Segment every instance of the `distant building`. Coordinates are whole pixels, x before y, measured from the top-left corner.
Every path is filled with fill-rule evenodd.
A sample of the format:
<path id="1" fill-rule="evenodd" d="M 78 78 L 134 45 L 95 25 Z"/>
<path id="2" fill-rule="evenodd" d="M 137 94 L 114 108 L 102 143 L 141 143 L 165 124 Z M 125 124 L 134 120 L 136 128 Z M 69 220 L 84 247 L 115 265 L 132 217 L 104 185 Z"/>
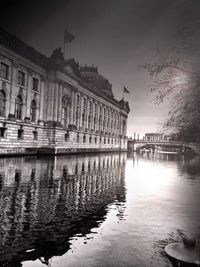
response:
<path id="1" fill-rule="evenodd" d="M 172 137 L 171 135 L 166 135 L 162 133 L 145 133 L 145 135 L 143 139 L 146 141 L 165 141 L 163 140 L 167 141 L 169 141 L 173 138 Z"/>
<path id="2" fill-rule="evenodd" d="M 147 141 L 158 141 L 163 140 L 163 138 L 164 134 L 156 133 L 145 133 L 145 135 L 144 140 Z"/>
<path id="3" fill-rule="evenodd" d="M 60 49 L 55 49 L 50 57 L 44 56 L 17 38 L 11 35 L 3 29 L 0 29 L 0 153 L 4 153 L 8 148 L 12 151 L 24 152 L 37 150 L 49 153 L 60 153 L 84 151 L 126 150 L 127 146 L 127 119 L 129 111 L 129 104 L 123 100 L 117 101 L 114 97 L 112 91 L 112 86 L 108 80 L 98 73 L 98 69 L 93 66 L 89 66 L 79 67 L 79 64 L 73 59 L 65 60 Z"/>

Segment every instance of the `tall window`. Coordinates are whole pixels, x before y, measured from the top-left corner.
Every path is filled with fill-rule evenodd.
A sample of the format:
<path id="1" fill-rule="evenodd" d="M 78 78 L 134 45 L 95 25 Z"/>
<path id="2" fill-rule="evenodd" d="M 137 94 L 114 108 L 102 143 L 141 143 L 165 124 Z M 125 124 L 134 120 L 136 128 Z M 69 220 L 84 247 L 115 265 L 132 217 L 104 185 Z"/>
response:
<path id="1" fill-rule="evenodd" d="M 18 71 L 18 84 L 24 86 L 25 84 L 25 73 L 21 71 Z"/>
<path id="2" fill-rule="evenodd" d="M 112 133 L 113 129 L 113 119 L 114 115 L 113 117 L 113 111 L 111 111 L 110 122 L 110 130 Z"/>
<path id="3" fill-rule="evenodd" d="M 6 136 L 6 128 L 4 127 L 0 127 L 0 137 L 5 138 Z"/>
<path id="4" fill-rule="evenodd" d="M 84 130 L 85 126 L 86 114 L 87 103 L 85 97 L 83 100 L 83 104 L 82 119 L 82 127 Z"/>
<path id="5" fill-rule="evenodd" d="M 19 129 L 18 132 L 18 139 L 23 139 L 24 135 L 24 130 L 23 129 Z"/>
<path id="6" fill-rule="evenodd" d="M 88 123 L 88 127 L 91 131 L 92 127 L 92 121 L 93 109 L 93 105 L 91 100 L 89 103 L 89 110 Z"/>
<path id="7" fill-rule="evenodd" d="M 107 115 L 108 113 L 107 120 L 107 130 L 109 133 L 110 127 L 110 111 L 108 109 Z"/>
<path id="8" fill-rule="evenodd" d="M 117 120 L 117 133 L 120 133 L 120 119 L 121 119 L 119 114 L 118 113 Z"/>
<path id="9" fill-rule="evenodd" d="M 99 129 L 101 132 L 102 128 L 102 108 L 100 105 L 99 110 Z"/>
<path id="10" fill-rule="evenodd" d="M 33 89 L 32 87 L 33 90 L 38 92 L 39 79 L 38 81 L 38 79 L 34 77 L 33 80 Z"/>
<path id="11" fill-rule="evenodd" d="M 0 116 L 5 117 L 6 103 L 6 93 L 5 95 L 4 91 L 1 90 L 0 93 Z"/>
<path id="12" fill-rule="evenodd" d="M 20 119 L 21 121 L 22 117 L 22 98 L 20 95 L 16 98 L 15 103 L 15 115 L 16 119 Z"/>
<path id="13" fill-rule="evenodd" d="M 38 133 L 35 129 L 35 131 L 33 131 L 33 138 L 36 142 L 38 139 Z"/>
<path id="14" fill-rule="evenodd" d="M 114 129 L 116 132 L 117 126 L 117 114 L 115 113 L 114 125 Z"/>
<path id="15" fill-rule="evenodd" d="M 97 104 L 95 104 L 94 117 L 94 127 L 95 131 L 97 128 L 97 124 L 98 112 L 97 114 L 98 110 L 97 112 L 98 108 Z"/>
<path id="16" fill-rule="evenodd" d="M 76 126 L 78 127 L 79 126 L 79 122 L 80 110 L 80 97 L 78 94 L 76 97 Z"/>
<path id="17" fill-rule="evenodd" d="M 122 134 L 125 135 L 126 133 L 126 122 L 127 121 L 123 120 L 123 125 Z"/>
<path id="18" fill-rule="evenodd" d="M 67 97 L 63 97 L 62 102 L 62 123 L 64 127 L 67 127 L 68 125 L 69 114 L 67 113 L 69 113 L 68 110 L 68 101 Z"/>
<path id="19" fill-rule="evenodd" d="M 32 122 L 36 122 L 36 114 L 37 108 L 36 101 L 34 100 L 31 101 L 30 117 L 30 118 Z"/>
<path id="20" fill-rule="evenodd" d="M 69 132 L 68 131 L 65 135 L 65 142 L 69 142 L 70 138 Z"/>
<path id="21" fill-rule="evenodd" d="M 5 79 L 8 79 L 9 77 L 9 66 L 6 64 L 5 63 L 1 63 L 0 66 L 0 76 Z"/>
<path id="22" fill-rule="evenodd" d="M 104 108 L 104 113 L 103 126 L 103 131 L 106 131 L 106 108 Z"/>

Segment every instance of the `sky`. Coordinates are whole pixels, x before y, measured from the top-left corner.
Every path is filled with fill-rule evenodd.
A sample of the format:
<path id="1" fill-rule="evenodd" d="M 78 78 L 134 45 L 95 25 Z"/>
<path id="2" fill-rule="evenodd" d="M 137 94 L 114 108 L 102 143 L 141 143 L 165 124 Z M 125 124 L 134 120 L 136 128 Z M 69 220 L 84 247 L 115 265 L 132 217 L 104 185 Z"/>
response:
<path id="1" fill-rule="evenodd" d="M 131 110 L 128 119 L 128 136 L 133 136 L 134 132 L 141 137 L 147 132 L 155 132 L 160 131 L 160 126 L 167 116 L 169 109 L 169 101 L 159 106 L 154 104 L 152 95 L 149 91 L 152 81 L 147 72 L 137 69 L 139 65 L 154 62 L 156 57 L 156 50 L 158 49 L 164 52 L 180 43 L 179 33 L 182 28 L 195 17 L 200 9 L 200 0 L 194 0 L 79 0 L 25 0 L 18 1 L 12 0 L 3 0 L 1 4 L 0 15 L 0 25 L 8 31 L 15 35 L 34 48 L 45 55 L 50 56 L 53 50 L 58 47 L 63 47 L 64 33 L 65 28 L 76 37 L 74 41 L 66 46 L 65 58 L 74 58 L 81 65 L 89 65 L 93 64 L 98 67 L 99 73 L 108 78 L 112 85 L 113 93 L 119 101 L 122 97 L 124 85 L 131 92 L 125 96 L 125 100 L 128 100 Z"/>

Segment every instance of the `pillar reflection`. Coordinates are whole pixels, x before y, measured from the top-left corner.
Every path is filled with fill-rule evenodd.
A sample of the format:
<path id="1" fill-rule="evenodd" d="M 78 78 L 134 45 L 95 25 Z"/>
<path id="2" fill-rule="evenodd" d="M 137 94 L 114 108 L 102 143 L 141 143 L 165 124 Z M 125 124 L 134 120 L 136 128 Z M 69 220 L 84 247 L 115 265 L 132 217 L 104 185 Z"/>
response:
<path id="1" fill-rule="evenodd" d="M 46 262 L 52 257 L 56 255 L 61 255 L 69 249 L 69 238 L 78 232 L 84 235 L 90 232 L 93 227 L 98 227 L 100 221 L 103 221 L 107 212 L 106 209 L 107 205 L 117 201 L 124 204 L 126 200 L 125 189 L 125 172 L 126 154 L 104 154 L 106 155 L 88 156 L 70 156 L 56 157 L 51 159 L 23 158 L 14 158 L 0 159 L 0 207 L 2 211 L 0 215 L 0 243 L 1 251 L 5 252 L 0 254 L 0 263 L 10 264 L 19 262 L 19 267 L 21 261 L 31 259 L 41 259 Z M 26 251 L 34 248 L 33 252 L 26 253 Z"/>

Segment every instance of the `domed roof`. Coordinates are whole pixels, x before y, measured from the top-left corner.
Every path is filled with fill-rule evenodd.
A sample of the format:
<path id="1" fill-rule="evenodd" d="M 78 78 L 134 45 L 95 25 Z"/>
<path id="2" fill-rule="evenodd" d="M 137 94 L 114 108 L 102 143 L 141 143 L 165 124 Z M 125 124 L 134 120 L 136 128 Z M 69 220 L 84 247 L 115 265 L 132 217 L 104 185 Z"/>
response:
<path id="1" fill-rule="evenodd" d="M 102 93 L 113 98 L 114 97 L 112 91 L 112 84 L 109 83 L 109 80 L 104 77 L 98 73 L 98 71 L 97 67 L 91 66 L 83 66 L 85 67 L 80 67 L 80 71 L 82 79 L 86 81 L 87 83 L 91 84 L 96 87 L 97 90 Z"/>

